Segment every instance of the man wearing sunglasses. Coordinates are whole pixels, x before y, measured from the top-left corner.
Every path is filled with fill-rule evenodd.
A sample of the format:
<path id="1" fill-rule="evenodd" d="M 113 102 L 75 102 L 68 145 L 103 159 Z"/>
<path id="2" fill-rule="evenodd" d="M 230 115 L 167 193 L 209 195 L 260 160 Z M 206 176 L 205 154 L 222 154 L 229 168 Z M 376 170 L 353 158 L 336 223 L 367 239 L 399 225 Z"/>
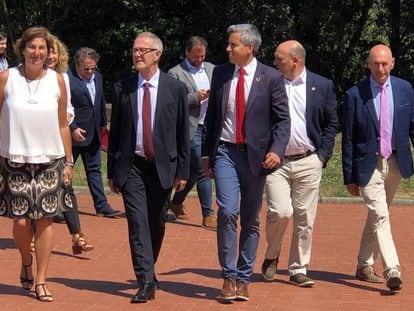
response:
<path id="1" fill-rule="evenodd" d="M 116 218 L 123 213 L 113 209 L 108 203 L 104 191 L 101 173 L 101 130 L 107 126 L 105 101 L 103 93 L 102 75 L 96 71 L 97 66 L 100 56 L 95 50 L 87 47 L 81 47 L 75 54 L 74 58 L 75 66 L 68 73 L 70 83 L 71 95 L 71 101 L 75 111 L 75 117 L 70 126 L 72 134 L 72 140 L 74 163 L 80 155 L 86 172 L 88 184 L 94 203 L 97 216 L 102 216 L 112 218 Z"/>

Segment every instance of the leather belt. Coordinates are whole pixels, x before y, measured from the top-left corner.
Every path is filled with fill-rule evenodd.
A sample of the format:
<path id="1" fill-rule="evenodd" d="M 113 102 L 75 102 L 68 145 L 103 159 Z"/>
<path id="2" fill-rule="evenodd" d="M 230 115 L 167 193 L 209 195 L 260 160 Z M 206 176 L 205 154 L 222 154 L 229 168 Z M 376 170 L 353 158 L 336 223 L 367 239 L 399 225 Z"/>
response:
<path id="1" fill-rule="evenodd" d="M 135 155 L 135 160 L 141 162 L 148 164 L 155 164 L 155 159 L 151 159 L 137 155 Z"/>
<path id="2" fill-rule="evenodd" d="M 232 143 L 224 141 L 220 141 L 221 144 L 225 145 L 225 146 L 236 150 L 237 151 L 243 152 L 247 151 L 247 144 L 240 144 Z"/>
<path id="3" fill-rule="evenodd" d="M 285 155 L 284 158 L 291 160 L 297 160 L 307 157 L 313 153 L 312 151 L 308 150 L 306 153 L 290 155 Z"/>

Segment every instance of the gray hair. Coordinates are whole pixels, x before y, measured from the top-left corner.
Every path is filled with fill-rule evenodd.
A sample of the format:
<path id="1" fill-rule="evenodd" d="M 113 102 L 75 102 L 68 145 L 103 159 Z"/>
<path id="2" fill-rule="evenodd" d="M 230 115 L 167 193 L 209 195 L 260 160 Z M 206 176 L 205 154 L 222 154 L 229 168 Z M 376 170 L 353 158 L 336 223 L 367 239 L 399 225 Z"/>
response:
<path id="1" fill-rule="evenodd" d="M 152 39 L 154 42 L 154 48 L 155 48 L 161 52 L 162 55 L 163 49 L 163 44 L 160 38 L 155 34 L 151 32 L 141 32 L 136 35 L 135 40 L 142 37 Z"/>
<path id="2" fill-rule="evenodd" d="M 88 47 L 82 47 L 76 51 L 74 58 L 75 64 L 80 65 L 81 65 L 86 58 L 90 58 L 94 60 L 97 64 L 101 56 L 93 49 Z"/>
<path id="3" fill-rule="evenodd" d="M 245 45 L 249 44 L 253 44 L 254 48 L 254 52 L 257 53 L 259 49 L 262 42 L 261 35 L 257 28 L 254 25 L 250 24 L 238 24 L 234 25 L 231 25 L 228 29 L 227 31 L 228 35 L 229 35 L 233 33 L 240 33 L 241 37 L 241 42 Z"/>

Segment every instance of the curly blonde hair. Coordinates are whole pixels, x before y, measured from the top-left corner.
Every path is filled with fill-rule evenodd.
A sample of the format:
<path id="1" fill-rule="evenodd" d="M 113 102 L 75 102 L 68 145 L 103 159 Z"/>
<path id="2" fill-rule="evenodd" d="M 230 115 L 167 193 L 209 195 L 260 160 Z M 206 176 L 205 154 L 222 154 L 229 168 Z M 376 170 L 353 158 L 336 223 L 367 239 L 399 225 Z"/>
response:
<path id="1" fill-rule="evenodd" d="M 58 59 L 56 65 L 55 71 L 59 73 L 63 73 L 67 71 L 68 68 L 69 56 L 68 50 L 66 45 L 56 37 L 57 36 L 52 35 L 53 41 L 53 45 L 51 49 L 54 50 L 56 47 L 58 54 Z"/>

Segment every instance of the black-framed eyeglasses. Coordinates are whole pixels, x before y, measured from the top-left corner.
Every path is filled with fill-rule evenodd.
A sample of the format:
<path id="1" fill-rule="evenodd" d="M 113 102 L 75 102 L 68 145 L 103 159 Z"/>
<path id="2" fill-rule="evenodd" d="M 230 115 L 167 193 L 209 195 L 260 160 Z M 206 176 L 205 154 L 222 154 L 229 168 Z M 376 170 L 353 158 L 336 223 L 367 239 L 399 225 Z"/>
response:
<path id="1" fill-rule="evenodd" d="M 150 52 L 153 52 L 159 50 L 155 48 L 133 48 L 133 52 L 134 54 L 137 53 L 140 55 L 144 55 Z"/>
<path id="2" fill-rule="evenodd" d="M 85 71 L 89 71 L 87 72 L 91 71 L 92 71 L 92 72 L 96 70 L 97 67 L 88 67 L 82 66 L 82 69 Z"/>

